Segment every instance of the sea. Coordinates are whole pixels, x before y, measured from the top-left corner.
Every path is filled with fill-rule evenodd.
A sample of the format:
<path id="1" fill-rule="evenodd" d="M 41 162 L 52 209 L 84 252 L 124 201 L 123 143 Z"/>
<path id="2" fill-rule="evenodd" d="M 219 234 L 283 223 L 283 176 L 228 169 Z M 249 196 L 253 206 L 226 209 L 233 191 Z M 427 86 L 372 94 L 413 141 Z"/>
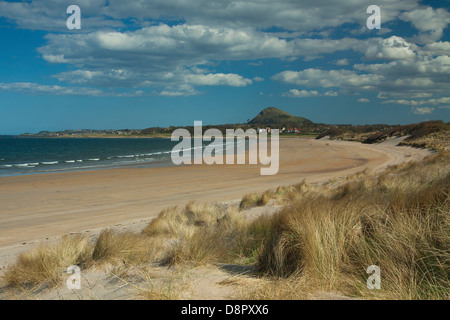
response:
<path id="1" fill-rule="evenodd" d="M 173 166 L 171 155 L 173 148 L 180 142 L 162 138 L 34 138 L 15 136 L 0 136 L 0 176 L 23 175 L 56 172 L 104 169 L 128 166 L 135 167 L 160 167 Z M 212 142 L 202 142 L 203 149 Z"/>

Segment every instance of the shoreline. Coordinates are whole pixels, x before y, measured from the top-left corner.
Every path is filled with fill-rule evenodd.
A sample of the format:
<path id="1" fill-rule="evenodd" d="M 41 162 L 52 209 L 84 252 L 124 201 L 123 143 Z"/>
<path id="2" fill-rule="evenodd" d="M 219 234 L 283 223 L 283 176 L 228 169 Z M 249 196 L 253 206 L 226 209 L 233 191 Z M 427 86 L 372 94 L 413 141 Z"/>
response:
<path id="1" fill-rule="evenodd" d="M 86 171 L 125 168 L 143 168 L 166 167 L 175 166 L 170 158 L 158 157 L 158 155 L 171 153 L 170 149 L 161 151 L 154 151 L 151 153 L 139 154 L 140 157 L 145 156 L 150 156 L 153 158 L 143 160 L 142 158 L 136 159 L 137 155 L 131 154 L 132 160 L 118 161 L 122 158 L 130 158 L 130 156 L 118 155 L 116 154 L 99 156 L 95 154 L 90 157 L 96 159 L 84 158 L 76 161 L 77 157 L 72 154 L 73 160 L 59 159 L 55 156 L 52 158 L 51 163 L 44 162 L 40 159 L 28 159 L 24 160 L 20 163 L 1 163 L 4 159 L 0 159 L 0 174 L 0 178 L 5 177 L 57 173 Z M 65 137 L 37 137 L 33 138 L 25 137 L 24 139 L 44 139 L 46 140 L 65 139 Z M 74 163 L 82 162 L 83 164 L 91 163 L 94 165 L 87 165 L 63 167 L 64 163 Z M 203 141 L 211 141 L 215 137 L 207 136 L 202 136 Z M 167 139 L 158 137 L 141 137 L 144 138 L 152 138 L 166 140 L 171 140 L 169 136 Z M 81 138 L 73 137 L 66 140 L 72 140 L 74 139 L 85 140 L 90 137 Z M 231 137 L 225 136 L 223 140 L 228 142 Z M 48 164 L 55 164 L 56 168 L 52 169 Z M 117 137 L 121 141 L 128 137 Z M 109 137 L 104 139 L 111 140 L 115 137 Z M 103 138 L 93 137 L 91 139 L 103 139 Z M 34 169 L 27 171 L 22 170 L 34 168 Z M 192 140 L 196 137 L 192 135 Z M 27 166 L 32 164 L 32 168 Z M 99 164 L 95 165 L 98 160 Z M 237 137 L 241 137 L 239 134 Z M 17 138 L 22 139 L 22 137 Z M 34 167 L 39 165 L 39 167 Z"/>
<path id="2" fill-rule="evenodd" d="M 55 169 L 52 171 L 41 171 L 24 173 L 0 174 L 0 179 L 7 177 L 26 176 L 43 175 L 63 173 L 79 172 L 90 171 L 94 171 L 109 170 L 125 168 L 137 168 L 135 169 L 144 168 L 156 168 L 169 167 L 176 166 L 172 162 L 168 162 L 159 160 L 159 161 L 150 162 L 144 163 L 140 163 L 138 162 L 134 163 L 120 164 L 108 166 L 107 165 L 103 165 L 88 167 L 79 167 L 68 169 Z"/>
<path id="3" fill-rule="evenodd" d="M 11 135 L 13 136 L 4 135 L 4 137 L 23 138 L 28 138 L 33 139 L 37 138 L 44 139 L 75 139 L 73 138 L 82 139 L 91 139 L 95 138 L 102 139 L 125 139 L 123 138 L 136 139 L 138 138 L 149 139 L 157 138 L 162 139 L 170 139 L 172 134 L 162 135 L 157 134 L 153 135 L 108 135 L 76 135 L 54 136 L 45 136 L 23 135 Z"/>
<path id="4" fill-rule="evenodd" d="M 45 136 L 23 135 L 0 135 L 0 137 L 21 138 L 28 138 L 33 139 L 37 138 L 44 139 L 75 139 L 73 138 L 82 139 L 91 139 L 95 138 L 100 139 L 127 139 L 125 138 L 134 139 L 156 139 L 154 138 L 163 139 L 171 139 L 172 133 L 168 134 L 160 134 L 138 135 L 98 135 L 60 136 Z M 319 134 L 280 134 L 280 139 L 288 138 L 307 139 L 312 139 L 316 138 Z"/>
<path id="5" fill-rule="evenodd" d="M 367 169 L 378 171 L 390 165 L 413 160 L 419 160 L 432 152 L 425 150 L 408 147 L 396 147 L 396 139 L 377 145 L 365 145 L 355 142 L 302 139 L 280 139 L 280 171 L 276 176 L 259 176 L 260 165 L 243 165 L 239 166 L 223 165 L 192 165 L 176 167 L 144 168 L 119 168 L 98 170 L 63 172 L 22 176 L 0 177 L 0 271 L 13 262 L 19 253 L 28 250 L 42 242 L 55 241 L 64 235 L 80 233 L 91 234 L 106 228 L 116 228 L 126 230 L 135 229 L 145 225 L 154 218 L 165 208 L 177 205 L 184 205 L 193 200 L 200 202 L 229 202 L 238 201 L 246 194 L 253 192 L 261 192 L 281 186 L 294 184 L 304 180 L 311 183 L 320 183 L 336 178 L 340 178 Z"/>

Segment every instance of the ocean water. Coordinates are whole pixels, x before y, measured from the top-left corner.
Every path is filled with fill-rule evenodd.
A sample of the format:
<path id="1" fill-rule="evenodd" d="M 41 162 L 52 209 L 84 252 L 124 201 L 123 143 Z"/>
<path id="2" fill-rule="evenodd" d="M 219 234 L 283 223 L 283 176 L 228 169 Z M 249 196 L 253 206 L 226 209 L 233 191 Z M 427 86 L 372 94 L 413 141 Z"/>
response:
<path id="1" fill-rule="evenodd" d="M 116 138 L 25 138 L 10 136 L 0 136 L 0 176 L 42 173 L 65 171 L 84 170 L 119 167 L 124 166 L 145 167 L 172 166 L 171 151 L 179 142 L 161 138 Z M 203 142 L 203 148 L 211 142 Z"/>

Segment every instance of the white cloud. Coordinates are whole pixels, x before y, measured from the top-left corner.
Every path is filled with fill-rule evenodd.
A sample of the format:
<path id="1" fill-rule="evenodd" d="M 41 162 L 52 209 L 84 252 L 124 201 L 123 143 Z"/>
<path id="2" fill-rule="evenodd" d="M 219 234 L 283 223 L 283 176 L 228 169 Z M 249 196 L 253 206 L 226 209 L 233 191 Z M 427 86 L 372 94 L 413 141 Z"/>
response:
<path id="1" fill-rule="evenodd" d="M 102 87 L 147 88 L 152 87 L 159 91 L 171 94 L 185 92 L 189 95 L 197 91 L 192 88 L 184 91 L 179 87 L 186 83 L 193 85 L 219 85 L 239 87 L 252 84 L 252 79 L 247 79 L 240 75 L 225 75 L 214 72 L 211 66 L 222 61 L 265 59 L 270 58 L 287 59 L 291 57 L 323 54 L 351 48 L 361 40 L 345 38 L 338 40 L 312 39 L 296 39 L 288 41 L 277 37 L 269 33 L 260 32 L 249 28 L 241 29 L 208 27 L 201 25 L 179 25 L 171 26 L 161 24 L 132 31 L 124 32 L 99 31 L 86 34 L 50 34 L 46 36 L 47 44 L 38 50 L 49 63 L 63 63 L 75 66 L 77 70 L 62 72 L 54 76 L 59 80 L 70 83 Z M 262 81 L 261 77 L 257 77 L 253 81 Z"/>
<path id="2" fill-rule="evenodd" d="M 361 63 L 353 65 L 353 70 L 344 69 L 338 70 L 323 70 L 315 68 L 311 68 L 299 71 L 287 70 L 277 74 L 271 78 L 280 82 L 313 88 L 339 88 L 342 93 L 353 94 L 365 91 L 377 92 L 380 99 L 395 98 L 401 99 L 410 98 L 423 98 L 448 94 L 450 90 L 450 57 L 445 50 L 449 43 L 441 42 L 434 45 L 430 44 L 422 48 L 415 45 L 400 37 L 393 36 L 386 39 L 373 38 L 366 41 L 357 43 L 356 50 L 362 53 L 368 59 L 393 60 L 385 63 Z"/>
<path id="3" fill-rule="evenodd" d="M 450 22 L 450 13 L 446 9 L 440 8 L 436 9 L 429 7 L 410 11 L 404 12 L 400 15 L 400 19 L 406 21 L 410 21 L 415 28 L 419 30 L 419 34 L 414 39 L 420 43 L 428 43 L 439 40 L 443 34 L 443 30 L 447 27 Z"/>
<path id="4" fill-rule="evenodd" d="M 349 59 L 344 58 L 342 59 L 340 59 L 336 61 L 336 65 L 341 66 L 346 66 L 350 64 L 348 60 Z"/>
<path id="5" fill-rule="evenodd" d="M 392 78 L 396 77 L 401 78 L 405 77 L 428 78 L 441 81 L 445 81 L 450 73 L 450 56 L 438 56 L 440 57 L 433 58 L 425 57 L 419 58 L 413 61 L 406 61 L 402 60 L 381 64 L 357 64 L 353 66 L 356 70 L 369 72 L 383 74 Z"/>
<path id="6" fill-rule="evenodd" d="M 363 103 L 367 103 L 371 101 L 370 100 L 365 98 L 361 98 L 356 101 Z"/>
<path id="7" fill-rule="evenodd" d="M 112 0 L 79 0 L 75 2 L 82 9 L 82 30 L 104 27 L 108 28 L 122 26 L 122 20 L 132 19 L 137 26 L 144 27 L 156 20 L 175 21 L 184 21 L 188 24 L 199 24 L 213 26 L 221 26 L 234 28 L 249 27 L 261 29 L 274 27 L 306 34 L 319 31 L 323 33 L 325 28 L 334 28 L 347 23 L 354 23 L 365 26 L 367 1 L 363 0 L 341 1 L 338 6 L 334 1 L 327 1 L 321 0 L 312 2 L 283 0 L 276 1 L 268 0 L 235 0 L 221 1 L 199 0 L 194 2 L 183 0 L 146 0 L 134 1 Z M 12 20 L 21 28 L 47 30 L 64 31 L 67 17 L 65 10 L 69 4 L 56 0 L 32 0 L 25 2 L 18 2 L 0 1 L 0 15 Z M 403 11 L 412 11 L 419 8 L 418 0 L 405 0 L 401 2 L 389 0 L 378 0 L 377 4 L 383 9 L 383 24 L 398 18 Z"/>
<path id="8" fill-rule="evenodd" d="M 294 84 L 303 86 L 328 88 L 333 87 L 345 88 L 364 87 L 372 87 L 380 82 L 379 76 L 372 74 L 358 74 L 354 71 L 348 70 L 323 70 L 311 68 L 301 71 L 285 71 L 277 74 L 271 79 L 290 84 Z"/>
<path id="9" fill-rule="evenodd" d="M 54 63 L 55 57 L 64 57 L 64 62 L 68 63 L 89 62 L 95 63 L 100 58 L 106 59 L 105 64 L 110 59 L 116 59 L 120 60 L 128 58 L 132 55 L 144 59 L 148 62 L 157 58 L 159 63 L 163 63 L 162 58 L 171 59 L 169 63 L 173 63 L 173 59 L 189 61 L 195 58 L 196 62 L 211 59 L 218 60 L 245 60 L 271 58 L 286 58 L 324 54 L 350 49 L 360 43 L 360 40 L 347 38 L 337 40 L 323 39 L 296 39 L 289 41 L 281 39 L 270 33 L 259 32 L 250 28 L 243 29 L 210 27 L 202 25 L 189 25 L 185 24 L 173 26 L 162 24 L 128 32 L 113 32 L 99 31 L 86 34 L 52 34 L 47 36 L 48 44 L 39 49 L 44 58 L 52 57 Z"/>
<path id="10" fill-rule="evenodd" d="M 450 52 L 450 42 L 446 41 L 445 42 L 441 41 L 437 42 L 430 43 L 425 46 L 421 48 L 421 53 L 431 56 L 444 56 L 449 54 Z"/>
<path id="11" fill-rule="evenodd" d="M 102 90 L 94 88 L 84 87 L 50 85 L 27 82 L 15 82 L 13 83 L 0 83 L 0 91 L 4 91 L 17 92 L 22 94 L 37 95 L 62 95 L 85 96 L 98 97 L 102 96 L 125 97 L 136 97 L 154 95 L 153 93 L 149 94 L 139 90 L 129 90 L 125 92 L 110 90 Z"/>
<path id="12" fill-rule="evenodd" d="M 188 96 L 198 94 L 195 92 L 177 91 L 174 91 L 164 90 L 159 93 L 160 96 L 173 97 Z"/>
<path id="13" fill-rule="evenodd" d="M 48 30 L 62 32 L 67 32 L 66 20 L 69 16 L 66 12 L 67 7 L 71 4 L 63 1 L 53 0 L 33 0 L 18 2 L 0 1 L 0 17 L 4 17 L 13 21 L 21 28 L 26 29 Z M 123 26 L 121 20 L 109 19 L 102 13 L 106 5 L 106 0 L 77 0 L 76 3 L 81 8 L 82 16 L 82 27 L 81 32 L 85 32 L 100 28 L 113 28 Z"/>
<path id="14" fill-rule="evenodd" d="M 412 113 L 419 115 L 431 114 L 435 109 L 431 107 L 412 107 L 411 109 Z"/>
<path id="15" fill-rule="evenodd" d="M 409 60 L 415 58 L 416 54 L 414 51 L 415 46 L 405 40 L 401 37 L 396 36 L 392 36 L 385 39 L 381 39 L 377 38 L 368 40 L 368 42 L 365 46 L 364 52 L 366 58 L 371 59 L 393 60 L 400 59 L 405 60 Z"/>
<path id="16" fill-rule="evenodd" d="M 385 103 L 394 103 L 398 104 L 416 106 L 425 105 L 430 105 L 449 104 L 450 102 L 450 97 L 440 97 L 442 98 L 437 98 L 422 100 L 411 100 L 403 99 L 389 100 L 382 102 Z"/>
<path id="17" fill-rule="evenodd" d="M 56 0 L 32 0 L 23 2 L 0 1 L 0 15 L 16 23 L 20 28 L 59 31 L 45 36 L 46 44 L 38 50 L 45 61 L 54 64 L 67 64 L 68 70 L 53 76 L 62 82 L 88 87 L 95 87 L 104 92 L 118 88 L 168 96 L 175 96 L 199 94 L 195 86 L 220 86 L 243 87 L 264 80 L 261 76 L 220 73 L 214 69 L 224 61 L 247 61 L 248 65 L 261 66 L 265 59 L 280 59 L 288 70 L 276 74 L 271 79 L 308 88 L 304 90 L 291 89 L 285 96 L 335 96 L 338 92 L 348 94 L 373 91 L 380 97 L 393 100 L 420 99 L 450 92 L 450 58 L 450 42 L 431 42 L 439 39 L 450 22 L 447 9 L 434 9 L 421 6 L 418 0 L 393 1 L 379 0 L 377 4 L 382 8 L 382 25 L 400 19 L 410 22 L 420 32 L 415 39 L 427 45 L 421 46 L 397 35 L 382 39 L 383 32 L 364 33 L 370 37 L 365 40 L 350 38 L 330 39 L 339 26 L 344 26 L 343 34 L 351 34 L 348 28 L 365 28 L 367 0 L 344 1 L 337 6 L 333 1 L 318 0 L 314 2 L 283 0 L 237 0 L 221 1 L 199 0 L 194 3 L 184 0 L 144 0 L 128 2 L 120 0 L 80 0 L 76 3 L 82 8 L 82 32 L 68 32 L 66 26 L 66 4 Z M 363 62 L 352 66 L 347 58 L 336 60 L 335 65 L 350 67 L 342 70 L 325 70 L 314 68 L 297 71 L 289 69 L 292 61 L 321 59 L 334 52 L 352 50 L 362 54 Z M 32 87 L 27 90 L 43 91 L 52 89 Z M 367 63 L 363 60 L 382 60 L 381 63 Z M 69 87 L 61 86 L 60 92 L 70 92 Z M 324 93 L 320 88 L 337 88 Z M 277 32 L 267 32 L 276 26 Z M 10 90 L 20 90 L 18 85 Z"/>
<path id="18" fill-rule="evenodd" d="M 51 63 L 66 63 L 68 62 L 64 59 L 64 55 L 63 54 L 55 55 L 47 54 L 49 55 L 43 55 L 44 60 L 45 60 Z"/>
<path id="19" fill-rule="evenodd" d="M 106 95 L 103 91 L 96 89 L 81 87 L 66 87 L 55 85 L 43 85 L 34 83 L 24 82 L 19 82 L 15 83 L 0 83 L 0 90 L 11 91 L 28 94 L 33 94 L 56 95 L 80 95 L 97 96 Z"/>
<path id="20" fill-rule="evenodd" d="M 319 92 L 317 91 L 312 90 L 312 91 L 303 90 L 291 89 L 288 93 L 282 94 L 285 96 L 294 97 L 296 98 L 311 97 L 319 96 Z"/>
<path id="21" fill-rule="evenodd" d="M 332 91 L 328 91 L 322 94 L 315 90 L 309 90 L 311 91 L 305 90 L 292 89 L 282 95 L 284 96 L 296 98 L 314 97 L 325 96 L 336 96 L 339 94 L 336 92 Z"/>
<path id="22" fill-rule="evenodd" d="M 293 31 L 309 32 L 329 27 L 336 27 L 346 23 L 352 23 L 365 24 L 366 16 L 362 8 L 367 8 L 367 0 L 357 0 L 341 2 L 338 6 L 334 1 L 322 1 L 316 2 L 280 0 L 281 1 L 263 0 L 237 0 L 221 1 L 199 0 L 193 5 L 192 1 L 176 0 L 147 0 L 135 1 L 131 3 L 120 0 L 110 0 L 108 6 L 103 10 L 106 15 L 119 19 L 130 17 L 135 17 L 141 21 L 161 18 L 177 20 L 183 19 L 189 24 L 200 24 L 213 26 L 224 26 L 236 28 L 244 27 L 269 28 L 273 26 Z M 378 4 L 384 9 L 383 21 L 387 22 L 397 18 L 403 10 L 413 10 L 418 8 L 418 0 L 405 0 L 400 3 L 389 0 L 378 0 Z"/>
<path id="23" fill-rule="evenodd" d="M 189 84 L 207 86 L 211 86 L 224 85 L 236 87 L 244 87 L 248 85 L 252 84 L 252 80 L 244 78 L 242 76 L 235 74 L 227 74 L 219 73 L 217 74 L 206 74 L 208 75 L 200 74 L 192 74 L 185 76 L 185 81 L 189 83 Z"/>

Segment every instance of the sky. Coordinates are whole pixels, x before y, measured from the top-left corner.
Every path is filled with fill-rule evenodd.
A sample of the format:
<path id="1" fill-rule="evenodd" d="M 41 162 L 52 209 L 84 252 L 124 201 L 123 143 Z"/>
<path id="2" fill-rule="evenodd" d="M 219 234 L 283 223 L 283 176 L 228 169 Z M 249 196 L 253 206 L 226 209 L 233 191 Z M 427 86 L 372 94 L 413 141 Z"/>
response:
<path id="1" fill-rule="evenodd" d="M 31 0 L 27 1 L 0 1 L 0 134 L 33 133 L 46 130 L 85 129 L 139 129 L 156 126 L 162 127 L 192 125 L 197 119 L 207 124 L 243 123 L 254 117 L 264 108 L 277 107 L 294 115 L 305 117 L 317 123 L 342 124 L 404 124 L 432 120 L 450 121 L 450 1 L 388 0 L 365 1 L 304 0 L 142 0 L 136 1 L 106 0 Z M 366 21 L 375 22 L 367 10 L 371 4 L 380 7 L 380 29 L 369 29 Z M 80 7 L 80 20 L 72 20 L 73 11 L 66 13 L 70 4 Z M 68 29 L 67 20 L 80 21 L 81 29 Z"/>

